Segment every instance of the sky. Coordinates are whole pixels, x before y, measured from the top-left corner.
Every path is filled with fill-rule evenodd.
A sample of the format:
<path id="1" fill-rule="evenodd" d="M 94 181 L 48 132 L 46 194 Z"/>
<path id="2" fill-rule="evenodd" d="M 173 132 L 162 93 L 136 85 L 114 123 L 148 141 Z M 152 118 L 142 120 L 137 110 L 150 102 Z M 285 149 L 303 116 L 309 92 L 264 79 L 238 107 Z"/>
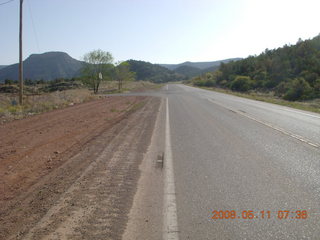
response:
<path id="1" fill-rule="evenodd" d="M 77 59 L 81 59 L 84 54 L 95 49 L 101 49 L 112 53 L 116 61 L 122 61 L 131 59 L 148 61 L 154 63 L 179 63 L 187 61 L 212 61 L 259 54 L 267 48 L 271 49 L 280 47 L 286 44 L 295 44 L 299 38 L 304 40 L 314 37 L 320 33 L 320 0 L 314 0 L 146 0 L 24 0 L 23 7 L 23 59 L 27 58 L 31 54 L 52 51 L 62 51 Z M 0 65 L 6 65 L 18 62 L 19 0 L 13 0 L 0 6 Z M 10 0 L 0 0 L 1 4 Z"/>

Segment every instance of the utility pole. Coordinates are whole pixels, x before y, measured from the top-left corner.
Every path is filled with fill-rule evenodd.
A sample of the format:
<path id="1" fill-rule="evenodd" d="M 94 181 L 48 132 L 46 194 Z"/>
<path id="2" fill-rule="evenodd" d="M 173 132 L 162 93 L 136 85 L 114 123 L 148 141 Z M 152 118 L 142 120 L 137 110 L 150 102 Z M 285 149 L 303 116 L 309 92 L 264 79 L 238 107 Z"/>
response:
<path id="1" fill-rule="evenodd" d="M 19 33 L 19 104 L 22 105 L 23 105 L 23 69 L 22 49 L 22 25 L 23 7 L 23 0 L 20 0 L 20 16 Z"/>

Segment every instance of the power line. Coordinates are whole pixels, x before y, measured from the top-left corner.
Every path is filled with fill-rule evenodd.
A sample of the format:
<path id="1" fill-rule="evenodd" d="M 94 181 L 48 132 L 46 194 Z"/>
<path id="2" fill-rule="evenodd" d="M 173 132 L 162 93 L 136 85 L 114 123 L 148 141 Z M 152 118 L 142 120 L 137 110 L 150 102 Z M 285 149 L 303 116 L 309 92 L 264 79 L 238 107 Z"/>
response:
<path id="1" fill-rule="evenodd" d="M 0 4 L 1 5 L 3 5 L 11 2 L 15 0 L 9 0 L 9 1 L 1 3 Z"/>
<path id="2" fill-rule="evenodd" d="M 27 3 L 30 15 L 32 25 L 34 36 L 35 36 L 36 44 L 38 52 L 40 52 L 39 44 L 38 39 L 38 38 L 34 22 L 32 13 L 29 1 L 27 1 Z"/>

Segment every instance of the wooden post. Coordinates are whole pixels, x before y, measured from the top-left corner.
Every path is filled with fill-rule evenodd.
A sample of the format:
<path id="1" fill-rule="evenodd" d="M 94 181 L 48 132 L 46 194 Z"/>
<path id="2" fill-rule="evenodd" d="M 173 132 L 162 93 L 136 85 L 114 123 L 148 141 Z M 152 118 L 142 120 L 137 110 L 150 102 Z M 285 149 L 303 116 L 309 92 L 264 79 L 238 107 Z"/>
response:
<path id="1" fill-rule="evenodd" d="M 22 24 L 23 8 L 22 10 L 23 4 L 23 0 L 20 0 L 20 16 L 19 33 L 19 104 L 22 105 L 23 105 L 23 69 L 22 49 Z"/>

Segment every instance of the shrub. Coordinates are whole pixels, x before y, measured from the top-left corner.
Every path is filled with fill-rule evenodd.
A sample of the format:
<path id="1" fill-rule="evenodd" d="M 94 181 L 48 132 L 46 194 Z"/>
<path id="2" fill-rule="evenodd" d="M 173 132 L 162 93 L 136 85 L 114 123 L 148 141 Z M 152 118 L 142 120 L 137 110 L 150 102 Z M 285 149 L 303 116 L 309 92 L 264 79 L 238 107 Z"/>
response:
<path id="1" fill-rule="evenodd" d="M 312 89 L 307 81 L 303 78 L 296 78 L 298 79 L 294 79 L 290 84 L 290 86 L 283 98 L 290 101 L 303 100 L 309 99 L 313 97 L 312 94 Z"/>
<path id="2" fill-rule="evenodd" d="M 228 81 L 227 80 L 224 80 L 220 81 L 219 85 L 222 87 L 226 87 L 228 85 Z"/>
<path id="3" fill-rule="evenodd" d="M 232 81 L 231 85 L 231 89 L 235 91 L 245 92 L 251 89 L 253 84 L 253 83 L 250 77 L 246 76 L 238 76 Z"/>
<path id="4" fill-rule="evenodd" d="M 290 88 L 290 84 L 287 82 L 282 82 L 280 83 L 279 83 L 275 89 L 275 92 L 277 96 L 282 96 L 287 93 L 287 92 Z"/>
<path id="5" fill-rule="evenodd" d="M 212 79 L 208 79 L 210 80 L 206 80 L 204 84 L 205 84 L 206 87 L 212 87 L 216 85 L 216 81 Z"/>

